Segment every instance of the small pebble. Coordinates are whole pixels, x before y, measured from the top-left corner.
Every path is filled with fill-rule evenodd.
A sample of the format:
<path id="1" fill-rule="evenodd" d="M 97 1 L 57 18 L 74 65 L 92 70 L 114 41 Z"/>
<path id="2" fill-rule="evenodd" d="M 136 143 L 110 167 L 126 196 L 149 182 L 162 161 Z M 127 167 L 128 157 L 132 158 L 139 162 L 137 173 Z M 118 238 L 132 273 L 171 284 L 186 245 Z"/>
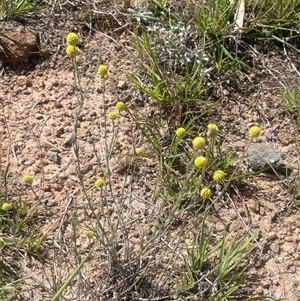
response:
<path id="1" fill-rule="evenodd" d="M 275 243 L 271 245 L 271 249 L 276 255 L 278 253 L 280 248 L 278 244 L 276 243 Z"/>
<path id="2" fill-rule="evenodd" d="M 294 247 L 290 246 L 288 246 L 286 250 L 287 250 L 288 254 L 292 255 L 295 254 L 295 250 Z"/>
<path id="3" fill-rule="evenodd" d="M 117 88 L 122 89 L 126 89 L 127 85 L 125 81 L 119 81 L 117 85 Z"/>
<path id="4" fill-rule="evenodd" d="M 48 151 L 46 155 L 49 160 L 58 164 L 59 164 L 60 160 L 60 156 L 59 158 L 58 153 L 57 151 Z"/>
<path id="5" fill-rule="evenodd" d="M 20 86 L 30 86 L 31 84 L 31 83 L 26 76 L 22 75 L 23 76 L 19 76 L 16 81 L 16 83 Z"/>
<path id="6" fill-rule="evenodd" d="M 73 133 L 69 133 L 71 134 L 67 135 L 66 140 L 65 138 L 64 145 L 67 147 L 71 147 L 73 142 L 75 141 L 75 134 Z"/>
<path id="7" fill-rule="evenodd" d="M 270 231 L 270 233 L 269 231 L 267 235 L 268 239 L 273 240 L 275 240 L 277 237 L 276 233 L 274 231 Z"/>

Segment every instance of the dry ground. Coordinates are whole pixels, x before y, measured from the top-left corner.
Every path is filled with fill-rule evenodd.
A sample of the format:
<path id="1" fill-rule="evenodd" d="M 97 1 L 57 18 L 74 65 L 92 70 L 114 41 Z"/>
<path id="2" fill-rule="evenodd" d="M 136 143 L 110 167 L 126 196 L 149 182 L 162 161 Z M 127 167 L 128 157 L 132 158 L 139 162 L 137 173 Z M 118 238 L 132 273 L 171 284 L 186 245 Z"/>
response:
<path id="1" fill-rule="evenodd" d="M 93 243 L 86 240 L 85 234 L 91 219 L 84 198 L 79 198 L 75 205 L 74 201 L 79 195 L 75 158 L 70 147 L 64 142 L 73 129 L 74 116 L 77 102 L 74 88 L 71 61 L 65 54 L 64 41 L 67 32 L 76 30 L 81 38 L 79 61 L 83 85 L 87 84 L 93 75 L 99 59 L 99 51 L 101 47 L 101 62 L 108 65 L 109 73 L 106 83 L 105 104 L 112 109 L 117 101 L 122 100 L 131 108 L 146 115 L 152 107 L 152 103 L 133 90 L 124 72 L 137 68 L 133 55 L 133 37 L 125 30 L 128 25 L 122 13 L 125 9 L 122 2 L 101 3 L 103 19 L 91 20 L 88 15 L 83 19 L 84 9 L 78 10 L 67 2 L 60 7 L 56 6 L 56 15 L 30 21 L 27 25 L 39 31 L 41 47 L 50 56 L 37 59 L 28 66 L 2 66 L 0 84 L 2 153 L 3 167 L 10 162 L 9 173 L 14 178 L 9 192 L 12 199 L 23 198 L 37 213 L 39 224 L 44 234 L 41 250 L 43 261 L 36 257 L 24 256 L 20 261 L 22 276 L 31 275 L 19 296 L 19 300 L 45 300 L 53 291 L 53 274 L 58 281 L 68 276 L 76 264 L 75 258 L 68 256 L 74 230 L 71 223 L 74 213 L 80 222 L 77 232 L 77 248 L 85 255 Z M 225 199 L 215 206 L 218 214 L 209 218 L 221 235 L 227 226 L 238 231 L 247 228 L 260 230 L 255 253 L 249 260 L 247 291 L 262 298 L 285 298 L 289 301 L 300 300 L 300 268 L 299 255 L 300 223 L 299 212 L 294 208 L 292 196 L 289 190 L 298 180 L 298 150 L 296 146 L 297 133 L 285 110 L 279 104 L 287 82 L 299 86 L 299 74 L 292 68 L 298 58 L 291 54 L 285 55 L 281 46 L 274 45 L 273 49 L 253 49 L 253 65 L 259 74 L 245 74 L 238 72 L 236 78 L 214 89 L 217 96 L 222 97 L 216 113 L 218 123 L 229 152 L 242 153 L 247 143 L 247 130 L 250 124 L 259 124 L 263 130 L 261 140 L 270 143 L 287 154 L 287 162 L 296 168 L 288 179 L 251 178 L 241 187 L 232 187 Z M 145 142 L 137 131 L 129 116 L 123 113 L 120 122 L 121 129 L 114 155 L 113 184 L 123 203 L 125 220 L 130 242 L 129 248 L 133 255 L 139 252 L 139 238 L 147 232 L 150 238 L 151 230 L 161 221 L 155 220 L 160 209 L 151 202 L 156 183 L 156 162 L 151 158 L 139 163 L 134 182 L 127 182 L 128 192 L 122 194 L 121 183 L 125 176 L 122 172 L 123 157 L 132 159 L 135 146 Z M 85 103 L 78 130 L 81 153 L 80 157 L 88 187 L 92 189 L 95 179 L 102 175 L 93 152 L 93 146 L 103 156 L 103 133 L 101 129 L 101 106 L 103 91 L 100 79 L 96 79 L 95 88 Z M 106 257 L 99 246 L 98 254 L 85 264 L 83 277 L 90 289 L 90 295 L 79 300 L 111 300 L 115 297 L 111 288 L 122 291 L 122 281 L 105 272 L 109 270 L 106 262 L 101 260 Z M 151 296 L 157 300 L 181 300 L 170 283 L 160 279 L 160 274 L 168 268 L 169 262 L 167 245 L 164 257 L 159 253 L 149 255 L 148 260 L 152 261 L 149 280 L 141 297 L 146 298 Z M 39 200 L 35 199 L 32 193 L 22 185 L 20 179 L 23 174 L 34 174 L 34 187 L 39 194 Z M 75 281 L 62 300 L 75 300 L 80 292 L 80 285 Z M 113 219 L 117 218 L 113 202 L 106 213 Z M 245 161 L 242 169 L 248 170 Z M 25 292 L 26 286 L 32 288 Z M 174 235 L 178 234 L 174 228 Z"/>

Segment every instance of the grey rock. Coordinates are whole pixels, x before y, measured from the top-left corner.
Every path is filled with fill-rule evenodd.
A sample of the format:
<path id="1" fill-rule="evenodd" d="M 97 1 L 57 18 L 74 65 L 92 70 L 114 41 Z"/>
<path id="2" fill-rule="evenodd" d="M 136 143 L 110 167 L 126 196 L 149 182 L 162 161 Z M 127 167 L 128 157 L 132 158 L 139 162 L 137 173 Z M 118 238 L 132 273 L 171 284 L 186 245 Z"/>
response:
<path id="1" fill-rule="evenodd" d="M 60 158 L 57 151 L 48 151 L 46 155 L 47 155 L 47 157 L 49 160 L 54 162 L 58 164 L 60 163 Z"/>
<path id="2" fill-rule="evenodd" d="M 246 153 L 247 155 L 248 160 L 251 166 L 252 170 L 257 171 L 261 170 L 266 169 L 269 171 L 275 170 L 276 171 L 281 171 L 281 169 L 285 167 L 284 161 L 286 157 L 285 153 L 282 152 L 278 150 L 271 146 L 264 143 L 255 143 L 250 145 Z"/>
<path id="3" fill-rule="evenodd" d="M 276 254 L 278 254 L 280 249 L 279 245 L 276 243 L 275 243 L 271 245 L 271 250 Z"/>
<path id="4" fill-rule="evenodd" d="M 76 137 L 74 133 L 69 133 L 71 134 L 68 134 L 64 142 L 64 145 L 67 147 L 71 147 L 73 143 L 74 142 Z"/>

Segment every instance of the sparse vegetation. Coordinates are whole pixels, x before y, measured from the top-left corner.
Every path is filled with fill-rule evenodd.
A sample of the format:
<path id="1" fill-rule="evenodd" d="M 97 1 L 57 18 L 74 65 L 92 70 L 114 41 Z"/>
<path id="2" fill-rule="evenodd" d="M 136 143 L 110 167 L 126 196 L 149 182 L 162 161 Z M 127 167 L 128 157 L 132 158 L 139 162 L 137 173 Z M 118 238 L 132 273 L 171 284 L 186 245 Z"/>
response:
<path id="1" fill-rule="evenodd" d="M 248 289 L 250 259 L 261 249 L 259 229 L 246 223 L 237 212 L 236 219 L 242 219 L 243 229 L 235 228 L 221 218 L 218 209 L 232 202 L 232 195 L 238 195 L 244 206 L 244 219 L 249 218 L 249 213 L 241 192 L 243 186 L 260 173 L 242 168 L 248 145 L 264 134 L 260 124 L 253 122 L 244 127 L 243 138 L 244 147 L 242 151 L 233 151 L 230 138 L 220 125 L 222 117 L 218 110 L 225 94 L 214 93 L 215 89 L 232 80 L 240 87 L 244 84 L 237 80 L 237 74 L 260 73 L 251 62 L 252 56 L 258 54 L 255 48 L 276 43 L 294 53 L 298 52 L 300 5 L 297 0 L 249 1 L 243 6 L 244 1 L 215 0 L 186 3 L 163 0 L 143 1 L 138 11 L 129 1 L 123 1 L 128 31 L 134 40 L 130 54 L 136 68 L 125 71 L 133 92 L 141 93 L 156 110 L 151 117 L 124 100 L 116 99 L 112 107 L 107 98 L 107 85 L 112 64 L 104 60 L 101 43 L 97 63 L 93 62 L 94 74 L 81 73 L 82 60 L 77 59 L 85 50 L 81 43 L 85 33 L 70 32 L 62 38 L 66 43 L 64 51 L 72 70 L 77 103 L 72 125 L 70 144 L 75 164 L 76 186 L 66 205 L 60 212 L 60 220 L 54 221 L 45 234 L 40 228 L 41 219 L 38 210 L 45 188 L 44 156 L 39 155 L 40 175 L 12 174 L 10 168 L 11 145 L 5 145 L 0 137 L 0 286 L 0 300 L 7 301 L 27 291 L 38 290 L 33 300 L 68 300 L 81 298 L 91 300 L 188 300 L 221 301 L 231 300 L 248 301 L 261 299 L 255 292 Z M 83 157 L 87 137 L 82 137 L 81 124 L 88 101 L 95 91 L 100 91 L 98 125 L 89 138 L 94 160 L 89 176 Z M 54 10 L 56 3 L 37 1 L 4 1 L 0 2 L 0 19 L 29 18 L 41 4 Z M 299 90 L 284 84 L 281 106 L 294 124 L 298 137 L 295 143 L 299 144 L 300 120 Z M 150 186 L 151 197 L 146 199 L 134 193 L 140 177 L 150 178 L 139 170 L 149 162 L 154 170 L 151 176 L 156 182 Z M 35 272 L 22 271 L 23 265 L 17 263 L 29 255 L 44 267 L 49 258 L 57 258 L 46 272 L 43 267 L 37 271 L 45 283 L 36 283 Z M 122 143 L 127 143 L 122 136 L 123 118 L 127 118 L 134 132 L 126 158 L 115 157 Z M 293 200 L 292 210 L 299 209 L 299 171 L 298 176 L 289 185 L 289 192 Z M 92 270 L 102 268 L 101 282 L 92 281 L 96 271 L 87 271 L 86 264 Z M 81 14 L 90 6 L 90 15 L 95 13 L 94 3 L 87 1 Z M 214 224 L 217 218 L 224 226 L 221 231 Z M 133 210 L 138 201 L 142 204 L 143 211 Z M 50 235 L 53 226 L 59 233 L 59 238 Z M 9 136 L 8 125 L 3 114 L 3 122 Z M 271 296 L 268 300 L 285 300 Z M 70 235 L 65 235 L 67 227 Z"/>

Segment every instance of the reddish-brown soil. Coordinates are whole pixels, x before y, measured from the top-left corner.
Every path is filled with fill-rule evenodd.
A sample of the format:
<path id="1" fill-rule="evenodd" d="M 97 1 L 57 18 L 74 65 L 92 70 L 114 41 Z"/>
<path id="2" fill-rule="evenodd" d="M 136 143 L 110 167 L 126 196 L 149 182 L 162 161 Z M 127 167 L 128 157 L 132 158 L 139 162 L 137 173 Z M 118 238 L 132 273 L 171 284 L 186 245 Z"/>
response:
<path id="1" fill-rule="evenodd" d="M 133 71 L 138 68 L 134 56 L 132 35 L 126 31 L 128 27 L 123 1 L 103 3 L 96 9 L 100 11 L 97 19 L 92 19 L 90 12 L 67 3 L 61 5 L 53 3 L 52 9 L 57 13 L 48 18 L 49 11 L 43 12 L 43 18 L 28 19 L 26 26 L 33 27 L 40 35 L 40 47 L 45 57 L 34 58 L 25 66 L 3 65 L 0 71 L 0 103 L 1 107 L 0 126 L 2 167 L 9 165 L 9 195 L 12 201 L 22 200 L 28 203 L 29 212 L 34 212 L 43 237 L 39 256 L 20 258 L 21 277 L 31 276 L 25 280 L 18 298 L 22 300 L 47 300 L 74 269 L 79 260 L 74 254 L 84 257 L 92 247 L 96 248 L 93 256 L 84 266 L 80 280 L 75 280 L 61 300 L 118 300 L 118 293 L 124 290 L 133 280 L 139 267 L 149 265 L 149 278 L 137 300 L 184 300 L 177 292 L 173 283 L 163 275 L 175 269 L 173 247 L 169 242 L 176 242 L 176 236 L 182 234 L 175 228 L 155 241 L 150 243 L 151 233 L 161 225 L 160 215 L 170 207 L 162 209 L 157 201 L 153 200 L 156 182 L 158 164 L 152 156 L 141 161 L 135 157 L 134 148 L 143 144 L 147 152 L 152 150 L 125 111 L 121 113 L 120 128 L 111 160 L 112 175 L 110 185 L 114 186 L 114 195 L 108 192 L 109 205 L 103 209 L 103 223 L 115 225 L 120 216 L 117 208 L 122 208 L 122 222 L 128 236 L 128 246 L 121 238 L 119 242 L 127 274 L 120 276 L 115 273 L 105 249 L 86 239 L 85 232 L 96 224 L 92 211 L 98 206 L 99 193 L 94 187 L 95 180 L 104 175 L 100 162 L 105 162 L 105 134 L 110 140 L 115 130 L 110 122 L 105 133 L 103 119 L 103 103 L 107 110 L 113 109 L 117 101 L 123 100 L 131 111 L 147 116 L 154 103 L 134 90 L 126 75 L 126 71 Z M 253 48 L 253 64 L 258 74 L 237 72 L 237 76 L 213 90 L 221 100 L 218 105 L 215 120 L 218 124 L 228 152 L 242 155 L 248 142 L 247 131 L 250 125 L 257 124 L 263 129 L 260 141 L 268 142 L 287 154 L 286 162 L 294 168 L 290 177 L 277 179 L 259 176 L 243 180 L 241 185 L 231 187 L 222 200 L 214 206 L 216 213 L 208 219 L 220 238 L 228 230 L 235 230 L 237 234 L 259 231 L 254 243 L 256 247 L 247 264 L 249 277 L 245 291 L 262 299 L 270 300 L 284 298 L 289 301 L 300 300 L 299 281 L 300 277 L 299 244 L 300 235 L 299 212 L 295 207 L 292 189 L 298 185 L 298 166 L 297 131 L 285 109 L 280 106 L 287 83 L 299 87 L 299 75 L 294 68 L 298 58 L 290 54 L 285 54 L 278 45 L 263 52 Z M 65 55 L 65 35 L 72 30 L 78 32 L 80 39 L 78 62 L 82 86 L 87 87 L 92 80 L 99 63 L 107 64 L 109 71 L 104 90 L 102 79 L 97 76 L 79 117 L 78 138 L 80 149 L 79 155 L 87 193 L 92 199 L 93 210 L 83 193 L 76 173 L 77 163 L 73 149 L 65 141 L 73 131 L 77 102 L 71 59 Z M 21 179 L 24 174 L 34 175 L 33 187 L 38 197 L 27 187 L 22 184 Z M 149 244 L 150 254 L 141 254 L 141 241 Z M 240 172 L 248 172 L 248 166 L 245 159 L 240 166 Z M 133 165 L 132 178 L 125 171 L 128 165 Z M 76 234 L 73 223 L 76 219 L 77 223 Z M 96 149 L 100 159 L 95 156 Z"/>

